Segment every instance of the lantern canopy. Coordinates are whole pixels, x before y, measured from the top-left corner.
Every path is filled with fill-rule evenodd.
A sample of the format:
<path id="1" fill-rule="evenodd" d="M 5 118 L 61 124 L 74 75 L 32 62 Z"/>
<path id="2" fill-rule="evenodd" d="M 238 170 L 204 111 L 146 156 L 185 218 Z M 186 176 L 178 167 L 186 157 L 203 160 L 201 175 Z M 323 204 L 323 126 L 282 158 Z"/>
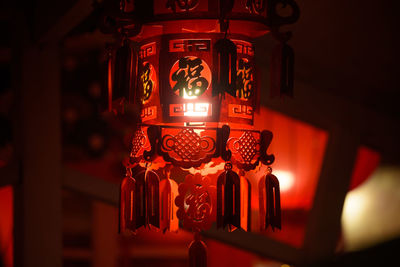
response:
<path id="1" fill-rule="evenodd" d="M 123 112 L 126 106 L 131 105 L 140 110 L 140 122 L 134 122 L 136 127 L 129 157 L 124 163 L 127 171 L 121 185 L 120 226 L 121 231 L 134 231 L 141 226 L 176 231 L 180 226 L 195 232 L 195 241 L 191 244 L 190 255 L 193 266 L 205 266 L 205 244 L 200 241 L 199 231 L 208 229 L 214 221 L 219 228 L 251 230 L 251 194 L 259 194 L 262 222 L 262 227 L 280 228 L 279 180 L 271 173 L 271 167 L 256 188 L 252 188 L 246 177 L 246 172 L 253 170 L 261 164 L 269 166 L 274 162 L 274 155 L 267 153 L 268 147 L 272 140 L 272 132 L 253 128 L 254 114 L 259 104 L 260 89 L 255 62 L 256 53 L 253 42 L 253 38 L 271 33 L 279 42 L 272 56 L 271 92 L 290 95 L 293 88 L 293 51 L 287 43 L 291 34 L 278 32 L 280 26 L 293 23 L 298 19 L 299 11 L 297 4 L 292 0 L 167 0 L 139 1 L 129 0 L 117 1 L 109 0 L 104 3 L 103 32 L 115 34 L 117 42 L 109 50 L 108 78 L 109 110 L 115 113 Z M 171 168 L 178 168 L 187 174 L 180 184 L 171 172 Z M 282 17 L 277 12 L 278 5 L 289 6 L 292 12 L 289 16 Z"/>

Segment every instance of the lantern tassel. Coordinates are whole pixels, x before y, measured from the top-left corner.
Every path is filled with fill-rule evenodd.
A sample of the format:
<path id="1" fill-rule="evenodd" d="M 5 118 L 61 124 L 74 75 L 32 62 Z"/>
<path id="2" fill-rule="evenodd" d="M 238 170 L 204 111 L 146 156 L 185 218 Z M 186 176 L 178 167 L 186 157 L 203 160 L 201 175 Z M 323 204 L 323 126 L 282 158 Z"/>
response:
<path id="1" fill-rule="evenodd" d="M 176 215 L 177 207 L 174 200 L 178 194 L 178 184 L 174 180 L 170 179 L 170 173 L 169 168 L 166 172 L 166 178 L 160 182 L 160 206 L 161 204 L 160 213 L 160 227 L 163 232 L 170 231 L 174 231 L 174 232 L 178 231 L 179 225 L 179 221 Z"/>
<path id="2" fill-rule="evenodd" d="M 231 165 L 232 164 L 228 163 L 225 171 L 218 177 L 217 184 L 217 228 L 224 228 L 228 226 L 230 231 L 236 229 L 235 227 L 240 228 L 241 224 L 241 203 L 240 192 L 241 194 L 240 178 L 237 173 L 231 170 Z"/>
<path id="3" fill-rule="evenodd" d="M 270 225 L 273 231 L 276 228 L 281 229 L 281 213 L 280 194 L 280 190 L 279 181 L 271 172 L 270 167 L 268 174 L 259 181 L 259 201 L 260 223 L 260 228 L 262 231 L 267 229 Z"/>
<path id="4" fill-rule="evenodd" d="M 120 196 L 120 222 L 119 227 L 121 232 L 128 230 L 135 232 L 135 230 L 143 226 L 148 227 L 152 226 L 160 228 L 160 209 L 159 178 L 157 174 L 151 170 L 145 169 L 137 165 L 132 169 L 127 167 L 127 174 L 121 183 Z"/>
<path id="5" fill-rule="evenodd" d="M 146 194 L 146 204 L 147 208 L 146 213 L 146 224 L 149 228 L 151 225 L 155 227 L 160 228 L 160 204 L 159 185 L 160 181 L 158 175 L 152 171 L 146 170 L 145 174 Z"/>
<path id="6" fill-rule="evenodd" d="M 146 224 L 146 200 L 145 179 L 145 171 L 144 169 L 140 167 L 139 170 L 135 176 L 136 184 L 136 228 L 147 225 Z"/>
<path id="7" fill-rule="evenodd" d="M 204 242 L 201 241 L 199 232 L 196 232 L 195 235 L 194 241 L 192 241 L 189 247 L 189 266 L 192 267 L 206 267 L 207 265 L 207 248 Z"/>
<path id="8" fill-rule="evenodd" d="M 287 43 L 282 43 L 277 45 L 272 54 L 271 63 L 271 96 L 273 97 L 277 95 L 286 95 L 291 97 L 293 96 L 294 80 L 294 54 L 293 50 Z"/>
<path id="9" fill-rule="evenodd" d="M 281 229 L 281 214 L 280 195 L 280 191 L 279 180 L 272 174 L 270 173 L 266 175 L 265 183 L 266 189 L 266 201 L 267 199 L 266 208 L 266 214 L 265 221 L 266 227 L 271 226 L 273 231 L 276 228 Z"/>
<path id="10" fill-rule="evenodd" d="M 237 59 L 237 49 L 235 44 L 229 39 L 224 38 L 219 40 L 215 43 L 214 47 L 216 51 L 215 57 L 215 62 L 218 62 L 218 69 L 213 78 L 213 96 L 220 95 L 226 92 L 235 97 L 236 97 L 236 83 L 237 69 L 236 65 Z"/>
<path id="11" fill-rule="evenodd" d="M 131 169 L 127 169 L 127 173 L 124 179 L 122 180 L 120 188 L 120 208 L 119 210 L 120 214 L 119 233 L 124 232 L 128 230 L 135 232 L 136 228 L 136 181 L 132 176 Z"/>
<path id="12" fill-rule="evenodd" d="M 241 217 L 240 228 L 246 231 L 250 231 L 251 223 L 251 185 L 248 179 L 244 177 L 245 176 L 241 174 L 240 179 L 240 190 L 241 200 L 240 198 L 241 204 Z"/>
<path id="13" fill-rule="evenodd" d="M 135 72 L 136 66 L 134 66 L 135 61 L 134 61 L 132 48 L 128 39 L 125 39 L 121 47 L 116 50 L 115 57 L 112 84 L 112 109 L 114 113 L 124 113 L 125 109 L 124 104 L 130 100 L 131 85 L 135 80 Z"/>

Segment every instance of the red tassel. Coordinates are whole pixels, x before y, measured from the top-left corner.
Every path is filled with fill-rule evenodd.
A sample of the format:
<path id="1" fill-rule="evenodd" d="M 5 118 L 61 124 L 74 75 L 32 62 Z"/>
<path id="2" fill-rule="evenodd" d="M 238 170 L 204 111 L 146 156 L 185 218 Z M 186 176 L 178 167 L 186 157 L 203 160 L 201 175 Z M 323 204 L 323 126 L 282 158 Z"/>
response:
<path id="1" fill-rule="evenodd" d="M 119 231 L 124 233 L 127 229 L 135 233 L 136 227 L 136 221 L 135 223 L 136 217 L 136 182 L 131 175 L 127 175 L 123 180 L 121 184 L 120 191 L 120 225 Z"/>
<path id="2" fill-rule="evenodd" d="M 158 228 L 160 227 L 160 205 L 159 196 L 160 198 L 159 191 L 159 178 L 157 174 L 155 172 L 151 171 L 146 171 L 145 177 L 146 189 L 146 197 L 147 211 L 146 215 L 147 219 L 147 223 L 146 224 L 150 226 L 150 225 L 154 226 Z"/>
<path id="3" fill-rule="evenodd" d="M 266 224 L 266 219 L 265 221 L 266 215 L 266 198 L 265 177 L 261 178 L 258 184 L 259 192 L 259 211 L 260 227 L 260 231 L 264 231 L 267 228 L 265 222 Z"/>
<path id="4" fill-rule="evenodd" d="M 272 54 L 271 63 L 271 97 L 282 95 L 293 96 L 294 80 L 294 52 L 292 48 L 285 43 L 277 45 Z"/>
<path id="5" fill-rule="evenodd" d="M 161 212 L 160 217 L 160 227 L 164 232 L 168 230 L 169 231 L 177 231 L 179 227 L 179 221 L 176 215 L 177 207 L 174 200 L 178 194 L 178 184 L 173 180 L 168 178 L 160 181 L 160 203 L 161 207 L 160 212 Z"/>
<path id="6" fill-rule="evenodd" d="M 226 92 L 235 97 L 236 97 L 236 84 L 237 70 L 236 66 L 237 56 L 237 50 L 236 46 L 233 42 L 228 39 L 224 38 L 217 41 L 214 47 L 216 52 L 215 57 L 216 62 L 219 62 L 219 68 L 213 78 L 213 96 L 225 93 Z"/>
<path id="7" fill-rule="evenodd" d="M 124 40 L 123 45 L 115 51 L 115 55 L 110 49 L 108 57 L 108 80 L 107 84 L 108 90 L 108 111 L 116 114 L 125 112 L 125 104 L 128 102 L 135 102 L 133 98 L 134 98 L 133 88 L 135 88 L 136 78 L 136 67 L 137 61 L 135 55 L 129 42 L 129 40 Z"/>
<path id="8" fill-rule="evenodd" d="M 261 230 L 267 229 L 269 225 L 271 226 L 273 231 L 276 228 L 281 229 L 281 216 L 280 193 L 279 180 L 274 175 L 269 173 L 265 177 L 260 180 L 259 185 L 259 197 L 260 201 L 259 205 L 260 217 L 260 226 Z"/>
<path id="9" fill-rule="evenodd" d="M 246 231 L 250 231 L 251 223 L 251 185 L 247 178 L 243 177 L 240 177 L 240 181 L 241 207 L 241 217 L 240 228 Z"/>
<path id="10" fill-rule="evenodd" d="M 207 248 L 205 244 L 205 243 L 200 240 L 199 233 L 195 233 L 195 240 L 190 244 L 189 249 L 189 266 L 192 267 L 206 267 L 207 265 Z"/>
<path id="11" fill-rule="evenodd" d="M 133 176 L 135 176 L 136 184 L 136 228 L 138 228 L 142 226 L 146 226 L 147 221 L 146 216 L 146 200 L 145 179 L 145 169 L 141 168 L 140 167 L 138 172 Z"/>
<path id="12" fill-rule="evenodd" d="M 229 169 L 219 175 L 217 182 L 217 228 L 224 228 L 228 225 L 230 230 L 234 230 L 234 227 L 240 228 L 241 223 L 241 218 L 240 183 L 240 179 L 238 174 Z"/>
<path id="13" fill-rule="evenodd" d="M 265 181 L 267 197 L 266 212 L 267 210 L 266 217 L 266 226 L 271 225 L 272 229 L 276 228 L 281 229 L 281 214 L 280 195 L 280 191 L 279 180 L 272 174 L 268 174 Z"/>
<path id="14" fill-rule="evenodd" d="M 158 228 L 160 227 L 160 205 L 159 182 L 158 175 L 152 171 L 148 171 L 140 167 L 135 167 L 133 176 L 130 173 L 125 177 L 121 184 L 120 199 L 120 231 L 122 232 L 128 229 L 129 230 L 134 231 L 142 226 L 149 226 L 151 225 Z"/>

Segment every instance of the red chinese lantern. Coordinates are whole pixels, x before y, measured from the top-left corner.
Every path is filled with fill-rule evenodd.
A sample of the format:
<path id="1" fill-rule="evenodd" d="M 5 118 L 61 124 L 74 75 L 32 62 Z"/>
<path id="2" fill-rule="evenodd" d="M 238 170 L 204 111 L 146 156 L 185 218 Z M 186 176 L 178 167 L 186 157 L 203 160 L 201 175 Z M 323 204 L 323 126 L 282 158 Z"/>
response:
<path id="1" fill-rule="evenodd" d="M 118 37 L 118 44 L 111 49 L 109 55 L 109 111 L 123 112 L 125 104 L 140 107 L 141 115 L 132 143 L 130 158 L 124 162 L 128 173 L 121 183 L 120 231 L 134 231 L 140 227 L 154 227 L 167 231 L 176 231 L 179 224 L 195 233 L 195 238 L 190 247 L 190 261 L 193 266 L 205 266 L 206 249 L 198 233 L 210 227 L 214 221 L 221 228 L 250 230 L 250 220 L 251 194 L 259 194 L 261 215 L 263 228 L 280 228 L 280 204 L 278 179 L 269 171 L 259 183 L 258 190 L 251 187 L 245 176 L 246 172 L 254 169 L 261 164 L 269 166 L 274 162 L 274 156 L 266 152 L 272 140 L 272 132 L 253 128 L 254 113 L 258 106 L 260 88 L 257 82 L 253 38 L 272 32 L 280 42 L 272 56 L 271 91 L 291 95 L 293 87 L 293 51 L 286 43 L 290 34 L 279 32 L 279 26 L 296 22 L 300 11 L 294 0 L 170 0 L 138 1 L 131 0 L 114 1 L 105 2 L 104 32 L 113 33 Z M 173 167 L 187 172 L 186 178 L 179 184 L 170 172 Z M 292 11 L 290 16 L 281 17 L 277 12 L 277 5 L 289 5 Z"/>

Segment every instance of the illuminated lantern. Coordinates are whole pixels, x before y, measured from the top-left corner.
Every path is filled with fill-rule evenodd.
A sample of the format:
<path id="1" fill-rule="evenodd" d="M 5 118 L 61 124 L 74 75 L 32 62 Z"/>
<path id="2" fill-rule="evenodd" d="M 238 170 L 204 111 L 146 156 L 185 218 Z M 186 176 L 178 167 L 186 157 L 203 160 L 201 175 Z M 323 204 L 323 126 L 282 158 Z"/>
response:
<path id="1" fill-rule="evenodd" d="M 191 264 L 205 265 L 205 244 L 199 240 L 199 231 L 208 229 L 214 221 L 221 228 L 250 230 L 251 194 L 259 194 L 263 228 L 280 228 L 279 182 L 270 170 L 260 182 L 258 190 L 250 186 L 245 174 L 261 164 L 269 166 L 274 162 L 274 156 L 267 153 L 268 147 L 272 140 L 272 132 L 253 128 L 254 113 L 258 106 L 260 88 L 256 77 L 253 38 L 272 32 L 280 42 L 272 56 L 271 91 L 291 95 L 293 87 L 293 51 L 286 43 L 290 34 L 278 32 L 281 25 L 293 23 L 299 18 L 299 8 L 293 0 L 169 0 L 139 1 L 129 0 L 117 1 L 105 1 L 105 10 L 103 31 L 118 36 L 118 44 L 109 50 L 109 77 L 109 111 L 124 112 L 125 105 L 133 105 L 139 108 L 141 115 L 132 142 L 130 158 L 124 162 L 128 172 L 121 185 L 120 229 L 133 231 L 142 226 L 149 226 L 171 231 L 178 230 L 178 218 L 182 223 L 182 227 L 192 230 L 196 237 L 190 248 Z M 171 172 L 171 168 L 181 169 L 186 176 L 179 186 Z M 279 5 L 290 6 L 292 13 L 288 16 L 282 17 L 276 12 Z"/>

